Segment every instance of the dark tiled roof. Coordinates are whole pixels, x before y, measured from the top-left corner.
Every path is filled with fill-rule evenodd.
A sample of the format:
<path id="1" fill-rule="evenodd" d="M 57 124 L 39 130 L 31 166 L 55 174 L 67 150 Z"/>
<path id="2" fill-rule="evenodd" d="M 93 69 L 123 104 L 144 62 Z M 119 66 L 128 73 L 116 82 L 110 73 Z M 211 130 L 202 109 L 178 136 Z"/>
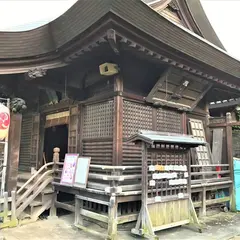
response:
<path id="1" fill-rule="evenodd" d="M 130 23 L 148 34 L 163 43 L 174 49 L 202 62 L 213 67 L 236 77 L 240 79 L 240 66 L 239 61 L 233 58 L 222 51 L 218 50 L 204 41 L 201 40 L 194 35 L 187 32 L 175 25 L 173 23 L 162 17 L 157 13 L 153 11 L 144 4 L 140 2 L 137 5 L 137 1 L 121 0 L 114 1 L 112 10 L 124 19 Z M 127 8 L 124 6 L 128 6 Z"/>
<path id="2" fill-rule="evenodd" d="M 110 11 L 110 0 L 80 0 L 65 13 L 50 24 L 53 37 L 57 48 L 61 47 L 63 45 L 77 36 L 96 22 L 108 12 Z"/>
<path id="3" fill-rule="evenodd" d="M 79 0 L 76 4 L 71 7 L 67 12 L 49 24 L 34 30 L 25 32 L 11 33 L 0 32 L 0 59 L 28 57 L 33 57 L 50 52 L 62 47 L 77 37 L 87 29 L 91 32 L 94 23 L 98 24 L 102 18 L 110 12 L 124 20 L 124 22 L 147 34 L 150 40 L 156 43 L 162 44 L 174 50 L 176 54 L 183 54 L 193 59 L 213 67 L 240 79 L 240 66 L 238 61 L 188 32 L 180 28 L 155 12 L 145 4 L 138 0 Z"/>
<path id="4" fill-rule="evenodd" d="M 21 32 L 0 32 L 0 59 L 9 59 L 26 57 L 42 55 L 43 54 L 53 51 L 54 49 L 49 32 L 49 28 L 48 24 L 33 30 Z"/>
<path id="5" fill-rule="evenodd" d="M 182 3 L 186 3 L 188 8 L 189 8 L 190 13 L 192 16 L 202 34 L 204 38 L 211 42 L 217 46 L 223 49 L 224 49 L 224 47 L 214 30 L 207 17 L 205 13 L 201 4 L 200 0 L 187 0 L 183 1 L 181 0 L 178 2 Z"/>

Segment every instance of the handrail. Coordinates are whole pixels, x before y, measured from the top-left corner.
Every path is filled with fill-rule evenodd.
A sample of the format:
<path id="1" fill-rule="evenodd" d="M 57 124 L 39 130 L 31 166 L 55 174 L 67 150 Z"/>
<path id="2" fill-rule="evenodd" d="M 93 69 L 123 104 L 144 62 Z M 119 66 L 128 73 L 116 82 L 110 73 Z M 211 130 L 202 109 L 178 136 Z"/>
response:
<path id="1" fill-rule="evenodd" d="M 229 164 L 205 164 L 203 165 L 191 165 L 191 167 L 199 168 L 204 167 L 229 167 Z"/>
<path id="2" fill-rule="evenodd" d="M 90 168 L 100 169 L 107 170 L 127 170 L 136 169 L 140 169 L 143 167 L 139 166 L 116 166 L 100 165 L 96 165 L 90 164 Z"/>
<path id="3" fill-rule="evenodd" d="M 34 180 L 42 171 L 46 169 L 46 167 L 48 167 L 54 165 L 54 162 L 50 162 L 46 164 L 41 167 L 29 180 L 25 183 L 24 184 L 17 192 L 17 194 L 20 194 L 30 182 Z"/>
<path id="4" fill-rule="evenodd" d="M 39 195 L 44 188 L 52 182 L 52 177 L 48 177 L 50 178 L 45 179 L 33 194 L 17 208 L 16 213 L 17 217 L 21 216 L 20 215 L 33 200 Z"/>
<path id="5" fill-rule="evenodd" d="M 90 164 L 90 168 L 100 169 L 105 170 L 127 170 L 136 169 L 140 169 L 143 167 L 139 165 L 135 166 L 116 166 L 104 165 L 100 165 Z M 55 164 L 60 165 L 64 165 L 64 163 L 62 162 L 58 162 Z"/>
<path id="6" fill-rule="evenodd" d="M 55 171 L 51 170 L 46 171 L 44 174 L 41 175 L 41 176 L 35 183 L 20 196 L 17 200 L 16 205 L 17 207 L 22 203 L 25 198 L 29 196 L 32 192 L 44 178 L 50 174 L 51 174 Z"/>

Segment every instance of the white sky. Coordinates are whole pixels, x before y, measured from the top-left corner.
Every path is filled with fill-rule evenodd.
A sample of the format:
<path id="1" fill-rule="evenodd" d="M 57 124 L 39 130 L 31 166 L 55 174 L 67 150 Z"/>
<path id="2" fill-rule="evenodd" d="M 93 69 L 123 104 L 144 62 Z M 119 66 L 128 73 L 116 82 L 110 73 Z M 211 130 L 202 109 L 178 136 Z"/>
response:
<path id="1" fill-rule="evenodd" d="M 78 0 L 0 0 L 0 31 L 6 31 L 19 29 L 24 30 L 31 28 L 37 27 L 50 21 L 61 15 L 63 13 L 74 4 Z M 240 33 L 238 23 L 240 23 L 240 17 L 239 13 L 240 7 L 240 0 L 201 0 L 204 9 L 211 23 L 223 44 L 230 54 L 240 59 L 240 49 L 239 45 L 240 41 Z"/>

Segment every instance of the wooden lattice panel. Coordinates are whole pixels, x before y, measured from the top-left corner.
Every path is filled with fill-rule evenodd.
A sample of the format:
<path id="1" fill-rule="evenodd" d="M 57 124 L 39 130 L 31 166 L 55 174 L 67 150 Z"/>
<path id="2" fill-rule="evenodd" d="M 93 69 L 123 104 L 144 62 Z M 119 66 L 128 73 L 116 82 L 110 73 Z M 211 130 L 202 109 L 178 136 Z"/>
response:
<path id="1" fill-rule="evenodd" d="M 113 101 L 109 101 L 107 102 L 103 102 L 101 103 L 88 105 L 84 107 L 84 118 L 83 125 L 84 123 L 83 132 L 83 137 L 86 138 L 95 138 L 108 137 L 112 137 L 113 135 L 113 116 L 114 106 Z"/>
<path id="2" fill-rule="evenodd" d="M 159 108 L 158 110 L 157 108 L 157 131 L 166 132 L 178 133 L 182 133 L 181 120 L 181 114 L 175 111 L 173 111 L 166 109 Z"/>
<path id="3" fill-rule="evenodd" d="M 189 118 L 189 125 L 191 133 L 194 137 L 195 139 L 204 141 L 205 143 L 206 141 L 205 132 L 203 124 L 204 123 L 200 120 L 191 118 L 190 120 Z M 200 146 L 196 148 L 196 149 L 198 164 L 203 165 L 211 164 L 210 163 L 210 154 L 209 149 L 205 146 Z"/>
<path id="4" fill-rule="evenodd" d="M 170 170 L 156 170 L 153 172 L 149 170 L 148 174 L 152 175 L 152 179 L 154 179 L 156 183 L 155 187 L 148 187 L 149 194 L 148 198 L 152 198 L 157 196 L 162 197 L 177 197 L 178 194 L 187 194 L 187 188 L 188 182 L 187 184 L 171 185 L 168 178 L 158 179 L 154 178 L 153 174 L 160 173 L 160 174 L 167 173 L 174 173 L 178 175 L 172 179 L 187 179 L 187 183 L 190 176 L 184 176 L 184 172 L 188 172 L 188 168 L 189 162 L 187 151 L 185 148 L 175 145 L 157 145 L 156 148 L 161 149 L 156 155 L 156 159 L 153 154 L 152 158 L 148 159 L 148 166 L 154 166 L 158 165 L 171 167 L 174 168 Z M 176 166 L 186 166 L 185 170 L 174 169 Z"/>
<path id="5" fill-rule="evenodd" d="M 123 125 L 123 133 L 124 137 L 129 137 L 138 132 L 138 130 L 152 130 L 152 108 L 149 106 L 129 101 L 124 101 L 123 104 L 123 120 L 124 118 Z"/>
<path id="6" fill-rule="evenodd" d="M 112 141 L 83 141 L 83 155 L 91 157 L 91 164 L 112 165 L 112 160 L 113 146 Z"/>

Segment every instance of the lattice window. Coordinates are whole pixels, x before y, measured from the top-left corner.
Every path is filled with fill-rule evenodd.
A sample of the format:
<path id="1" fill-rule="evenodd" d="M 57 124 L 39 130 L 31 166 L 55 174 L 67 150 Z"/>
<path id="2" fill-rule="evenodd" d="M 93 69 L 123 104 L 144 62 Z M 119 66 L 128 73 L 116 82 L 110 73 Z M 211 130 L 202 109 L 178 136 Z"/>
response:
<path id="1" fill-rule="evenodd" d="M 173 111 L 166 109 L 159 108 L 158 110 L 157 108 L 157 131 L 167 132 L 178 133 L 182 133 L 181 120 L 181 114 L 175 111 Z"/>
<path id="2" fill-rule="evenodd" d="M 96 104 L 88 105 L 84 107 L 84 120 L 83 137 L 86 138 L 110 137 L 114 136 L 113 135 L 113 116 L 114 106 L 113 101 L 107 101 L 109 102 L 104 102 Z"/>
<path id="3" fill-rule="evenodd" d="M 124 137 L 129 137 L 134 134 L 139 130 L 152 130 L 152 107 L 141 104 L 128 101 L 124 101 L 123 106 L 123 117 L 124 121 L 123 122 L 123 133 Z"/>

